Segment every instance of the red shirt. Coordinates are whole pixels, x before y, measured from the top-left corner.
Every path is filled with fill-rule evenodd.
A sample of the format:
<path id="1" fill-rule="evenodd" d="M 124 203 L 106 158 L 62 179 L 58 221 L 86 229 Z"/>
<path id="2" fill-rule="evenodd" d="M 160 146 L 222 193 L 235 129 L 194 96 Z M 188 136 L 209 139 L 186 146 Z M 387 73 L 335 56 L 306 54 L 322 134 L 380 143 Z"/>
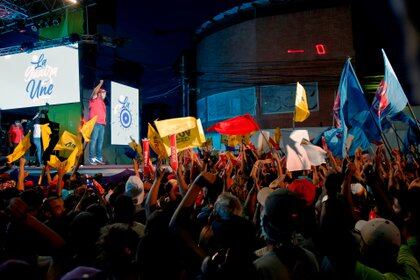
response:
<path id="1" fill-rule="evenodd" d="M 10 137 L 11 142 L 15 144 L 17 144 L 22 140 L 24 136 L 24 132 L 22 127 L 12 124 L 8 132 Z"/>
<path id="2" fill-rule="evenodd" d="M 106 123 L 106 106 L 103 99 L 98 96 L 98 97 L 89 101 L 89 120 L 93 118 L 95 116 L 97 116 L 97 120 L 96 123 L 105 125 Z"/>

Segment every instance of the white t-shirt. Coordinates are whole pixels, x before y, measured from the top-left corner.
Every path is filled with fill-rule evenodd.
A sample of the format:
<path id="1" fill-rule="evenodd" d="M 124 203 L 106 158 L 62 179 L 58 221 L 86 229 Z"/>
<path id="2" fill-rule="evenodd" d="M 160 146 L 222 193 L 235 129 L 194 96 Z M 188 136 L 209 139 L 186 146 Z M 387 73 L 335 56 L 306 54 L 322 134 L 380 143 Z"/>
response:
<path id="1" fill-rule="evenodd" d="M 34 138 L 41 138 L 41 125 L 39 124 L 34 124 L 33 137 Z"/>

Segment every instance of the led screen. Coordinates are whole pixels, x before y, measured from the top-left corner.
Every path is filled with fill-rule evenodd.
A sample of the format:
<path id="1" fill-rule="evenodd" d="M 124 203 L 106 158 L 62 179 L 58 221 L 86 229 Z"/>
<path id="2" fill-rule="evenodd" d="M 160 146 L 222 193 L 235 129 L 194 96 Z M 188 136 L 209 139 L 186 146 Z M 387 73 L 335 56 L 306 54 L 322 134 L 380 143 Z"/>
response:
<path id="1" fill-rule="evenodd" d="M 11 109 L 22 108 L 47 105 L 46 103 L 53 105 L 69 103 L 80 102 L 79 69 L 78 49 L 76 44 L 45 49 L 34 51 L 30 53 L 22 53 L 0 57 L 0 109 L 4 110 Z"/>

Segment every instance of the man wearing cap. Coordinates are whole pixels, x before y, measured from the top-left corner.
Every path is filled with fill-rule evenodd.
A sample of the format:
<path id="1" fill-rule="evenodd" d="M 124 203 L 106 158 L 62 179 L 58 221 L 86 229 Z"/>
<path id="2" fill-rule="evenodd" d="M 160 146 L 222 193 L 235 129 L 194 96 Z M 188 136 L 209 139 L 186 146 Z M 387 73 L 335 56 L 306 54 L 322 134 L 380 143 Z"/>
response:
<path id="1" fill-rule="evenodd" d="M 264 206 L 261 222 L 263 234 L 266 241 L 271 250 L 261 257 L 257 259 L 254 263 L 258 273 L 259 279 L 313 279 L 319 271 L 318 263 L 313 253 L 295 244 L 294 239 L 294 233 L 298 232 L 301 228 L 303 220 L 302 215 L 306 202 L 296 194 L 285 189 L 279 189 L 274 191 L 267 191 L 264 193 L 259 193 L 259 201 L 266 200 L 263 202 Z"/>
<path id="2" fill-rule="evenodd" d="M 401 235 L 399 230 L 394 223 L 389 220 L 381 218 L 376 218 L 369 221 L 365 221 L 361 220 L 356 223 L 355 227 L 355 231 L 359 233 L 360 241 L 361 261 L 356 263 L 354 274 L 354 279 L 420 279 L 420 266 L 407 245 L 401 245 Z"/>
<path id="3" fill-rule="evenodd" d="M 135 207 L 135 216 L 136 216 L 135 220 L 140 222 L 144 224 L 146 221 L 146 215 L 145 210 L 142 206 L 145 194 L 143 182 L 141 180 L 138 176 L 132 175 L 134 176 L 130 176 L 126 183 L 125 188 L 125 195 L 129 196 L 132 200 Z"/>
<path id="4" fill-rule="evenodd" d="M 94 128 L 92 132 L 90 141 L 89 146 L 89 163 L 92 165 L 105 164 L 103 160 L 102 153 L 102 148 L 103 144 L 106 121 L 106 106 L 104 100 L 106 96 L 106 91 L 101 88 L 103 84 L 103 80 L 100 80 L 99 84 L 93 89 L 91 97 L 89 101 L 89 120 L 96 116 L 97 118 Z"/>

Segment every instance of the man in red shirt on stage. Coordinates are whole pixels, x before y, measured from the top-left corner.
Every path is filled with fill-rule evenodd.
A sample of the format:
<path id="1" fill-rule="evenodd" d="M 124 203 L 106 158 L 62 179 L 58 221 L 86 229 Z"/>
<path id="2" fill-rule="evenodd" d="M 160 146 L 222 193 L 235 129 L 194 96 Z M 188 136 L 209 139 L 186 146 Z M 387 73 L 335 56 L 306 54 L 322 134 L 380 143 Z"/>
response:
<path id="1" fill-rule="evenodd" d="M 104 100 L 106 96 L 106 91 L 101 88 L 104 80 L 100 80 L 100 83 L 93 89 L 91 97 L 89 101 L 89 120 L 96 116 L 97 116 L 97 120 L 91 135 L 91 139 L 89 145 L 89 163 L 92 165 L 105 164 L 103 160 L 102 153 L 102 148 L 103 144 L 106 121 L 106 106 Z"/>
<path id="2" fill-rule="evenodd" d="M 8 133 L 8 138 L 10 147 L 12 152 L 14 148 L 15 148 L 24 137 L 24 131 L 20 121 L 17 120 L 16 122 L 11 125 L 9 130 Z"/>

